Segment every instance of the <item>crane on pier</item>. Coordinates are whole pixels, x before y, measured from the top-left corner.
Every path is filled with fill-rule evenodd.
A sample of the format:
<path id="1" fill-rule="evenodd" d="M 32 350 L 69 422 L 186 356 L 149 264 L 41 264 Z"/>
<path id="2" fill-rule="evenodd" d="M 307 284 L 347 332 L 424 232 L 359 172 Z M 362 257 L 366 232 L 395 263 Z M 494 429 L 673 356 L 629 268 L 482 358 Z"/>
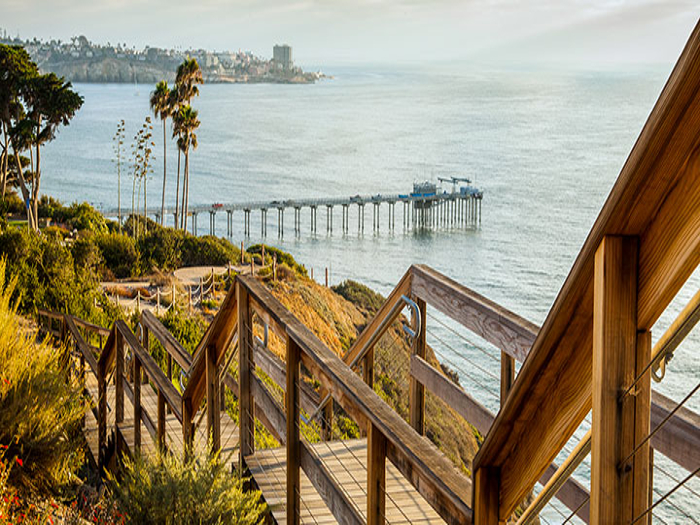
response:
<path id="1" fill-rule="evenodd" d="M 452 189 L 452 193 L 456 193 L 456 189 L 457 183 L 462 182 L 469 184 L 471 183 L 471 180 L 467 178 L 453 177 L 445 178 L 447 177 L 438 177 L 439 182 L 443 182 L 452 183 L 453 187 Z"/>

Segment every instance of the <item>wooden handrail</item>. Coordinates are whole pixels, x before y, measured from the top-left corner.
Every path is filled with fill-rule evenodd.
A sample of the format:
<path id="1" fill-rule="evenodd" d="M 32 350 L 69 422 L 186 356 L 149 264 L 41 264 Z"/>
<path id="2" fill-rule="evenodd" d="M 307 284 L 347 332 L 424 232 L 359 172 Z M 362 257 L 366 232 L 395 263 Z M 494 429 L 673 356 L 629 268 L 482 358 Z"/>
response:
<path id="1" fill-rule="evenodd" d="M 187 372 L 192 364 L 192 357 L 173 335 L 167 330 L 152 312 L 145 310 L 141 314 L 141 322 L 144 327 L 147 328 L 160 343 L 168 354 L 172 356 L 180 367 Z"/>
<path id="2" fill-rule="evenodd" d="M 471 521 L 470 496 L 470 480 L 457 471 L 454 467 L 434 446 L 419 435 L 371 389 L 336 355 L 299 321 L 261 284 L 254 279 L 244 276 L 238 276 L 237 281 L 258 304 L 264 306 L 271 318 L 299 348 L 301 360 L 356 420 L 361 424 L 369 422 L 387 441 L 386 455 L 442 517 L 449 523 L 462 523 Z"/>
<path id="3" fill-rule="evenodd" d="M 67 327 L 79 351 L 92 370 L 93 374 L 97 375 L 98 371 L 98 363 L 92 352 L 90 345 L 87 344 L 83 338 L 76 325 L 76 318 L 69 315 L 63 315 Z"/>
<path id="4" fill-rule="evenodd" d="M 507 518 L 528 492 L 592 408 L 593 378 L 595 257 L 605 240 L 618 235 L 638 240 L 637 264 L 632 267 L 636 273 L 634 309 L 627 317 L 633 317 L 637 332 L 648 332 L 700 262 L 700 135 L 700 22 L 695 28 L 644 127 L 553 305 L 505 404 L 499 413 L 474 462 L 478 503 L 496 501 L 498 513 L 477 518 L 480 525 Z"/>
<path id="5" fill-rule="evenodd" d="M 123 337 L 125 342 L 131 349 L 134 355 L 149 378 L 155 385 L 158 391 L 162 392 L 166 402 L 179 422 L 183 423 L 182 408 L 182 399 L 179 393 L 172 383 L 167 377 L 153 358 L 143 347 L 134 334 L 122 320 L 115 321 L 115 327 Z M 138 377 L 133 380 L 138 381 Z"/>

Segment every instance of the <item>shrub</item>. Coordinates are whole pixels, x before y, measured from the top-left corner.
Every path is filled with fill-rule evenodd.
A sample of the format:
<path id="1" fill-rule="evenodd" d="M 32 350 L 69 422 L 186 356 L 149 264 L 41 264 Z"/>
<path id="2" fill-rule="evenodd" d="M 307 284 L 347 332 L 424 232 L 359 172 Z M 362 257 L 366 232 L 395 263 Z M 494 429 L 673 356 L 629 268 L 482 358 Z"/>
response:
<path id="1" fill-rule="evenodd" d="M 26 208 L 21 198 L 13 191 L 7 191 L 4 198 L 0 198 L 0 214 L 4 215 L 9 214 L 15 214 L 24 213 Z"/>
<path id="2" fill-rule="evenodd" d="M 125 459 L 120 482 L 110 476 L 115 503 L 126 516 L 127 523 L 141 524 L 145 523 L 164 524 L 174 523 L 200 525 L 230 523 L 245 525 L 259 523 L 266 508 L 260 501 L 260 491 L 244 492 L 241 479 L 230 473 L 230 468 L 216 457 L 210 458 L 204 454 L 184 460 L 173 454 L 163 454 L 152 460 L 141 457 L 134 460 Z"/>
<path id="3" fill-rule="evenodd" d="M 275 255 L 277 256 L 277 265 L 285 264 L 289 268 L 293 270 L 296 275 L 304 277 L 308 275 L 306 269 L 296 261 L 292 255 L 273 246 L 265 245 L 266 259 L 268 255 L 271 257 Z M 247 253 L 252 254 L 262 254 L 262 245 L 258 244 L 250 246 L 247 250 Z"/>
<path id="4" fill-rule="evenodd" d="M 187 266 L 216 265 L 225 265 L 232 261 L 236 261 L 240 259 L 240 251 L 229 242 L 223 239 L 212 236 L 197 237 L 187 234 L 183 237 L 181 248 L 182 249 L 181 260 L 182 265 Z"/>
<path id="5" fill-rule="evenodd" d="M 368 287 L 362 284 L 352 280 L 346 280 L 340 284 L 332 287 L 332 290 L 340 295 L 347 300 L 352 303 L 365 314 L 374 315 L 379 309 L 385 301 L 384 297 L 379 294 Z"/>
<path id="6" fill-rule="evenodd" d="M 106 266 L 117 278 L 123 278 L 138 275 L 140 270 L 139 261 L 140 259 L 136 244 L 133 238 L 123 234 L 113 233 L 109 233 L 97 236 L 96 241 L 98 245 Z"/>
<path id="7" fill-rule="evenodd" d="M 54 492 L 73 480 L 83 460 L 83 451 L 77 443 L 80 438 L 80 424 L 85 410 L 78 384 L 67 382 L 62 362 L 65 350 L 37 341 L 35 336 L 21 326 L 10 303 L 17 281 L 16 277 L 5 285 L 6 263 L 0 261 L 0 369 L 0 444 L 4 450 L 4 458 L 12 467 L 6 475 L 6 484 L 22 493 L 30 494 L 35 493 Z"/>

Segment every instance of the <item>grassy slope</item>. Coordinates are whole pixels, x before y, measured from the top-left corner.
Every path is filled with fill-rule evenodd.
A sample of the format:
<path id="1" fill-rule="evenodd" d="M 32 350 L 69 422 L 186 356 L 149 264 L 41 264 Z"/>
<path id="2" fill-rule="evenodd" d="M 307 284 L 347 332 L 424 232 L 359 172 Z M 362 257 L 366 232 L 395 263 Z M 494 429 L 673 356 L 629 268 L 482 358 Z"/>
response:
<path id="1" fill-rule="evenodd" d="M 319 285 L 308 278 L 292 277 L 284 282 L 268 283 L 274 296 L 307 326 L 331 349 L 341 356 L 346 351 L 379 307 L 383 299 L 368 288 L 354 283 L 336 288 L 338 292 Z M 426 434 L 455 464 L 468 473 L 471 468 L 471 461 L 478 448 L 477 439 L 474 428 L 458 416 L 445 402 L 428 393 L 426 400 Z M 375 391 L 400 414 L 406 419 L 408 412 L 408 380 L 407 376 L 410 347 L 400 335 L 400 329 L 397 323 L 375 348 Z M 283 358 L 283 348 L 280 341 L 270 345 Z M 429 359 L 438 368 L 438 364 L 431 352 Z"/>

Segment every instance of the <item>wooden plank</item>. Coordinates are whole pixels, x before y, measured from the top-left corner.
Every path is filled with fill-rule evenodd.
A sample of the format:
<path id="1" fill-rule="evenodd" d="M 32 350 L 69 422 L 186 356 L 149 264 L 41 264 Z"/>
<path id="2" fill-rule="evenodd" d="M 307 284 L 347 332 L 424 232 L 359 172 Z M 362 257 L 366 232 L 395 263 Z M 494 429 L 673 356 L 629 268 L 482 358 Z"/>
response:
<path id="1" fill-rule="evenodd" d="M 115 376 L 114 380 L 115 384 L 115 423 L 121 423 L 124 418 L 124 347 L 123 338 L 118 331 L 116 335 L 115 372 Z"/>
<path id="2" fill-rule="evenodd" d="M 348 499 L 343 489 L 333 478 L 321 459 L 316 454 L 306 443 L 301 442 L 300 464 L 304 472 L 339 524 L 348 525 L 363 525 L 365 521 L 363 517 Z"/>
<path id="3" fill-rule="evenodd" d="M 254 353 L 256 366 L 261 368 L 274 382 L 284 390 L 286 389 L 286 364 L 269 350 L 265 348 L 256 341 L 254 341 Z M 303 410 L 310 414 L 314 413 L 317 410 L 319 402 L 319 394 L 313 390 L 310 386 L 302 381 L 300 396 L 301 406 Z"/>
<path id="4" fill-rule="evenodd" d="M 531 523 L 539 514 L 549 502 L 559 491 L 577 468 L 589 454 L 591 450 L 591 431 L 589 431 L 579 442 L 570 454 L 546 484 L 538 495 L 519 517 L 515 525 L 522 525 Z M 648 487 L 644 488 L 648 493 Z"/>
<path id="5" fill-rule="evenodd" d="M 495 417 L 490 411 L 473 398 L 459 386 L 423 359 L 414 355 L 410 362 L 410 374 L 417 381 L 426 386 L 428 390 L 444 401 L 461 416 L 472 425 L 483 435 L 487 434 Z"/>
<path id="6" fill-rule="evenodd" d="M 474 483 L 473 508 L 474 512 L 473 521 L 474 525 L 499 525 L 499 488 L 498 483 L 500 479 L 500 473 L 493 467 L 478 467 L 474 473 Z"/>
<path id="7" fill-rule="evenodd" d="M 543 326 L 505 404 L 475 459 L 475 465 L 500 467 L 500 492 L 513 494 L 512 502 L 528 492 L 575 430 L 591 408 L 592 337 L 593 299 L 592 283 L 594 254 L 603 237 L 609 234 L 640 236 L 640 274 L 638 327 L 646 330 L 656 320 L 657 312 L 664 309 L 692 265 L 687 265 L 697 254 L 696 238 L 681 225 L 659 216 L 677 212 L 664 205 L 676 187 L 683 187 L 692 173 L 684 169 L 700 140 L 697 131 L 700 127 L 700 24 L 695 29 L 588 237 Z M 664 220 L 679 230 L 667 232 L 680 259 L 668 268 L 673 275 L 661 285 L 651 280 L 653 266 L 650 259 L 653 246 L 647 242 L 661 234 L 646 235 L 653 223 Z M 695 189 L 691 189 L 685 198 L 674 192 L 673 199 L 676 211 L 695 225 L 692 211 Z M 652 302 L 641 297 L 655 298 Z"/>
<path id="8" fill-rule="evenodd" d="M 629 397 L 620 405 L 620 394 L 635 376 L 637 359 L 637 327 L 636 323 L 637 301 L 637 273 L 638 241 L 635 237 L 605 236 L 595 256 L 593 335 L 593 395 L 591 467 L 591 520 L 593 524 L 631 522 L 633 518 L 633 477 L 619 467 L 634 448 L 635 437 L 634 398 Z"/>
<path id="9" fill-rule="evenodd" d="M 515 377 L 515 358 L 509 355 L 505 352 L 501 351 L 501 363 L 500 386 L 500 400 L 501 406 L 503 406 L 512 387 Z"/>
<path id="10" fill-rule="evenodd" d="M 146 387 L 146 392 L 141 390 L 142 407 L 141 412 L 141 421 L 144 425 L 152 439 L 156 439 L 157 435 L 157 428 L 150 416 L 147 410 L 142 409 L 144 405 L 143 398 L 148 396 L 150 387 Z M 134 390 L 129 382 L 123 377 L 123 389 L 126 397 L 130 401 L 132 409 L 135 403 Z"/>
<path id="11" fill-rule="evenodd" d="M 386 329 L 400 314 L 401 310 L 395 310 L 395 306 L 402 301 L 403 294 L 407 296 L 411 293 L 412 270 L 410 269 L 404 275 L 370 322 L 363 330 L 342 358 L 343 362 L 349 364 L 357 361 L 363 354 L 371 346 L 379 339 Z M 393 315 L 389 314 L 394 311 Z"/>
<path id="12" fill-rule="evenodd" d="M 415 265 L 411 267 L 412 277 L 411 292 L 484 339 L 520 361 L 524 360 L 535 339 L 533 335 L 537 333 L 537 327 L 532 323 L 425 265 Z"/>
<path id="13" fill-rule="evenodd" d="M 237 302 L 238 306 L 239 350 L 239 417 L 240 427 L 239 431 L 240 447 L 240 460 L 254 452 L 254 405 L 250 380 L 251 373 L 254 369 L 254 359 L 252 351 L 251 316 L 247 292 L 242 286 L 236 286 Z M 243 464 L 240 469 L 243 470 Z"/>
<path id="14" fill-rule="evenodd" d="M 626 397 L 623 401 L 623 405 L 631 403 L 634 418 L 633 447 L 637 451 L 631 461 L 632 473 L 633 497 L 632 514 L 634 518 L 643 514 L 653 502 L 649 499 L 650 491 L 650 443 L 646 439 L 650 432 L 651 388 L 651 378 L 649 373 L 645 373 L 642 378 L 637 384 L 635 393 Z M 635 378 L 640 376 L 651 359 L 651 331 L 638 331 L 636 339 L 636 360 L 634 372 Z M 651 525 L 652 513 L 648 513 L 637 523 Z"/>
<path id="15" fill-rule="evenodd" d="M 141 396 L 141 368 L 140 357 L 134 353 L 133 360 L 133 390 L 134 394 L 133 401 L 134 447 L 134 452 L 136 455 L 140 454 L 141 448 L 141 421 L 142 417 Z"/>
<path id="16" fill-rule="evenodd" d="M 287 525 L 298 525 L 300 521 L 301 510 L 300 457 L 300 417 L 299 394 L 300 368 L 300 348 L 293 339 L 287 337 L 286 346 L 287 376 L 286 400 L 286 412 L 287 418 L 286 435 L 287 439 L 286 444 L 287 472 L 286 482 L 287 500 Z"/>
<path id="17" fill-rule="evenodd" d="M 110 330 L 106 328 L 101 326 L 84 320 L 73 316 L 72 317 L 76 325 L 86 329 L 100 336 L 109 336 Z"/>
<path id="18" fill-rule="evenodd" d="M 167 329 L 162 324 L 152 312 L 145 310 L 141 313 L 141 321 L 144 327 L 149 329 L 153 335 L 161 344 L 168 354 L 169 358 L 174 359 L 183 370 L 188 371 L 192 362 L 192 357 Z"/>
<path id="19" fill-rule="evenodd" d="M 93 374 L 97 375 L 98 371 L 98 363 L 90 347 L 86 342 L 77 328 L 76 323 L 76 318 L 67 314 L 65 317 L 66 326 L 77 346 L 79 351 L 86 361 L 92 370 Z"/>
<path id="20" fill-rule="evenodd" d="M 367 472 L 367 525 L 384 525 L 386 512 L 386 455 L 387 449 L 385 437 L 375 425 L 370 424 L 367 437 L 368 447 Z"/>
<path id="21" fill-rule="evenodd" d="M 280 444 L 284 445 L 286 442 L 286 426 L 287 424 L 284 409 L 272 396 L 259 378 L 252 373 L 250 379 L 256 406 L 256 415 L 263 423 L 266 428 Z"/>
<path id="22" fill-rule="evenodd" d="M 157 442 L 158 446 L 161 451 L 165 451 L 166 447 L 166 416 L 165 405 L 166 407 L 165 399 L 161 391 L 158 391 L 157 430 Z"/>
<path id="23" fill-rule="evenodd" d="M 689 472 L 694 472 L 700 465 L 700 415 L 682 406 L 654 435 L 651 440 L 651 444 L 655 451 L 660 452 L 680 465 Z M 670 414 L 676 408 L 677 402 L 653 390 L 652 395 L 653 402 L 651 412 L 651 429 L 656 429 Z"/>
<path id="24" fill-rule="evenodd" d="M 263 285 L 246 276 L 239 276 L 239 283 L 282 324 L 289 335 L 301 348 L 302 360 L 333 394 L 334 398 L 343 405 L 354 405 L 359 413 L 376 425 L 386 438 L 389 458 L 404 473 L 409 472 L 408 478 L 431 506 L 436 509 L 448 523 L 458 523 L 472 520 L 469 506 L 471 493 L 471 481 L 457 471 L 451 463 L 430 443 L 420 436 L 352 371 L 306 327 L 284 308 Z"/>
<path id="25" fill-rule="evenodd" d="M 212 452 L 218 451 L 221 445 L 220 412 L 220 408 L 219 404 L 220 400 L 218 371 L 216 363 L 216 352 L 212 345 L 206 348 L 206 391 L 207 405 L 206 409 L 207 413 L 207 433 L 212 445 Z"/>
<path id="26" fill-rule="evenodd" d="M 639 269 L 639 328 L 650 329 L 700 262 L 700 183 L 700 144 L 696 143 L 694 150 L 690 155 L 674 187 L 666 197 L 657 211 L 650 225 L 641 237 Z M 700 111 L 700 103 L 695 103 L 694 111 Z M 697 126 L 694 131 L 697 135 Z"/>
<path id="27" fill-rule="evenodd" d="M 411 374 L 409 381 L 409 424 L 422 436 L 425 432 L 425 390 L 423 384 L 419 381 Z M 427 313 L 426 302 L 422 299 L 416 297 L 416 302 L 419 310 L 420 320 L 420 329 L 413 341 L 412 348 L 413 357 L 424 360 L 426 356 L 426 343 Z M 412 323 L 414 330 L 418 328 L 416 318 Z"/>
<path id="28" fill-rule="evenodd" d="M 182 422 L 182 403 L 180 394 L 175 387 L 168 379 L 153 358 L 143 347 L 124 321 L 120 320 L 115 322 L 115 327 L 123 337 L 126 344 L 130 347 L 135 359 L 138 355 L 140 366 L 155 385 L 163 394 L 166 402 L 180 422 Z"/>

